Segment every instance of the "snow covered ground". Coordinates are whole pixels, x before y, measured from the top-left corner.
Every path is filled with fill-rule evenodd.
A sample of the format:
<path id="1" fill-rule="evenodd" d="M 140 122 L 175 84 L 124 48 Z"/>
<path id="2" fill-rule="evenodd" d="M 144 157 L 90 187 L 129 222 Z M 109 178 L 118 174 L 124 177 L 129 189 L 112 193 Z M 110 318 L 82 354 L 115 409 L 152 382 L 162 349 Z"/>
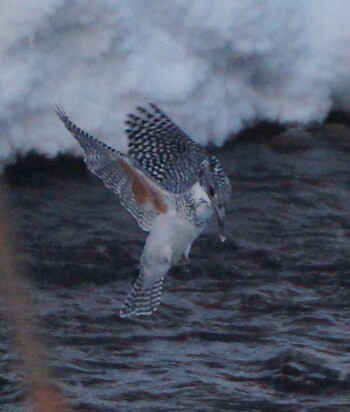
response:
<path id="1" fill-rule="evenodd" d="M 305 123 L 322 120 L 332 108 L 350 109 L 350 9 L 348 0 L 201 0 L 103 0 L 8 0 L 0 5 L 0 161 L 10 162 L 16 152 L 25 153 L 32 150 L 51 156 L 62 152 L 79 153 L 76 143 L 63 129 L 54 112 L 55 104 L 62 105 L 75 122 L 120 150 L 126 150 L 126 140 L 122 131 L 125 114 L 138 105 L 154 101 L 198 141 L 204 144 L 210 141 L 219 145 L 249 122 L 260 119 L 284 122 L 295 121 Z"/>

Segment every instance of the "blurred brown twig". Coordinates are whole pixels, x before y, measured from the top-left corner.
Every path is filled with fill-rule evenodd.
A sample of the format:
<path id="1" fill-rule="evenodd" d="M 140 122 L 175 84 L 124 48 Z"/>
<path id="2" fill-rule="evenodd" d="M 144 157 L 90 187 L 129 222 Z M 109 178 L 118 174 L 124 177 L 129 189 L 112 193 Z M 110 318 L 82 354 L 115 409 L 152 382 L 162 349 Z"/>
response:
<path id="1" fill-rule="evenodd" d="M 6 204 L 6 198 L 4 188 L 0 185 L 0 295 L 5 318 L 11 327 L 12 331 L 11 339 L 16 349 L 22 358 L 25 366 L 25 375 L 31 388 L 28 399 L 28 404 L 33 412 L 62 412 L 68 409 L 59 390 L 49 383 L 50 379 L 49 372 L 44 354 L 44 346 L 39 337 L 38 329 L 34 322 L 33 307 L 30 294 L 30 285 L 24 276 L 13 231 L 10 222 L 10 218 Z"/>

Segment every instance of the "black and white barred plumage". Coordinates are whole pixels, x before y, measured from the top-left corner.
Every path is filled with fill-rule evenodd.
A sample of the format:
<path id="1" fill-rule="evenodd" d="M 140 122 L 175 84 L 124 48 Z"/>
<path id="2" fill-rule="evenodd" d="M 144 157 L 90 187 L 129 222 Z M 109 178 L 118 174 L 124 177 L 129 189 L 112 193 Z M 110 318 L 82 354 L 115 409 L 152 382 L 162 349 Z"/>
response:
<path id="1" fill-rule="evenodd" d="M 126 132 L 128 136 L 129 144 L 128 156 L 137 161 L 145 172 L 165 189 L 172 193 L 182 193 L 196 182 L 198 178 L 198 170 L 201 164 L 207 157 L 202 147 L 194 142 L 177 126 L 154 104 L 151 104 L 149 109 L 137 107 L 138 114 L 129 114 L 126 123 L 127 127 Z"/>
<path id="2" fill-rule="evenodd" d="M 155 105 L 150 103 L 149 108 L 137 108 L 137 114 L 129 114 L 126 121 L 129 149 L 127 154 L 120 153 L 82 130 L 71 121 L 61 108 L 57 108 L 57 115 L 83 148 L 85 153 L 85 162 L 89 170 L 101 179 L 107 187 L 115 192 L 119 197 L 122 205 L 135 217 L 142 229 L 150 232 L 141 259 L 141 271 L 121 310 L 121 317 L 149 315 L 155 312 L 159 304 L 164 277 L 172 265 L 187 257 L 193 242 L 203 230 L 215 211 L 223 229 L 224 206 L 230 198 L 231 188 L 229 180 L 216 157 L 208 157 L 203 148 L 194 142 Z"/>

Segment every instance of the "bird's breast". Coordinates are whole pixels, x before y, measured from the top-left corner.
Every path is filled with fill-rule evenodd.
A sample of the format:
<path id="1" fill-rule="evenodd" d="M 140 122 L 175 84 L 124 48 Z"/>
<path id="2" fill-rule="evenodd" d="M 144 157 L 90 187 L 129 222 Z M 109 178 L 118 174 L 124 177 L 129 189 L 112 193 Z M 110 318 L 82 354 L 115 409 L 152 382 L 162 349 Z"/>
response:
<path id="1" fill-rule="evenodd" d="M 153 227 L 147 240 L 147 249 L 153 254 L 157 254 L 168 255 L 172 263 L 178 261 L 197 236 L 201 233 L 203 229 L 195 225 L 184 215 L 180 215 L 174 210 L 165 214 L 159 215 L 156 219 Z"/>

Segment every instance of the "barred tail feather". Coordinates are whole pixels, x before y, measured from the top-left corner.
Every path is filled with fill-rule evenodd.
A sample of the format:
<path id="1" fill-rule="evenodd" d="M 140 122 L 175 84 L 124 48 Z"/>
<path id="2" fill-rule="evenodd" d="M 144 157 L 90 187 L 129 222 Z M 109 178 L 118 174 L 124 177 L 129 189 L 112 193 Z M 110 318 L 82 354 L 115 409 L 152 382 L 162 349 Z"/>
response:
<path id="1" fill-rule="evenodd" d="M 144 275 L 142 269 L 141 272 L 133 286 L 132 290 L 126 299 L 124 303 L 120 312 L 120 316 L 124 318 L 136 316 L 142 316 L 151 315 L 157 310 L 160 300 L 162 288 L 164 277 L 162 277 L 153 284 L 150 288 L 146 289 L 142 289 L 143 277 Z"/>

